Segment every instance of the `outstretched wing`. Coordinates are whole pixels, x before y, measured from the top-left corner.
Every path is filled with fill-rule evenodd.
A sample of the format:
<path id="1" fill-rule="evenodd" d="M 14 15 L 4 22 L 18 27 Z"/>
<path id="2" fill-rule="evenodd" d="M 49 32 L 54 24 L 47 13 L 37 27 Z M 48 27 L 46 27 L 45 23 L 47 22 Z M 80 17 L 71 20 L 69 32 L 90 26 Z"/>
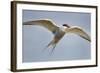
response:
<path id="1" fill-rule="evenodd" d="M 90 37 L 82 28 L 78 27 L 70 27 L 72 28 L 68 28 L 64 31 L 67 33 L 72 33 L 76 34 L 85 39 L 89 41 L 90 42 L 91 42 L 91 38 Z"/>
<path id="2" fill-rule="evenodd" d="M 58 29 L 58 27 L 54 22 L 49 19 L 44 19 L 42 20 L 36 20 L 24 22 L 23 25 L 38 25 L 46 28 L 53 33 L 55 33 L 56 29 Z"/>

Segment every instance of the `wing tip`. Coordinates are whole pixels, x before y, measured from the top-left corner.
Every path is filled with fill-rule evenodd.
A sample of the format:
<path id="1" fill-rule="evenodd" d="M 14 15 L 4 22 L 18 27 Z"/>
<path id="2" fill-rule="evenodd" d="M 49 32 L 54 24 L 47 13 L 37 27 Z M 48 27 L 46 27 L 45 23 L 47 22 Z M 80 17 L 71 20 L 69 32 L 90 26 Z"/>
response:
<path id="1" fill-rule="evenodd" d="M 23 25 L 31 25 L 29 21 L 25 21 L 27 22 L 23 22 Z"/>
<path id="2" fill-rule="evenodd" d="M 41 19 L 36 19 L 24 22 L 23 21 L 23 25 L 29 25 L 29 22 L 34 21 L 47 21 L 52 22 L 52 20 L 51 19 L 43 18 L 45 19 L 41 18 L 43 19 L 39 18 Z"/>

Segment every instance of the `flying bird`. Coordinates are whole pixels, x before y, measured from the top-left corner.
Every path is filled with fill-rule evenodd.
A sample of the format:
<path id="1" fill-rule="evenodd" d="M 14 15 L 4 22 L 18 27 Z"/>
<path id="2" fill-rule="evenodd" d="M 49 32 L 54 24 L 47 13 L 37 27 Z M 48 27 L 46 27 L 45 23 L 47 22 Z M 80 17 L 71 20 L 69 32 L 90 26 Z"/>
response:
<path id="1" fill-rule="evenodd" d="M 23 23 L 23 25 L 34 25 L 43 27 L 49 30 L 50 32 L 51 30 L 51 32 L 54 36 L 50 43 L 45 47 L 48 48 L 50 46 L 54 47 L 52 49 L 52 53 L 55 48 L 57 44 L 62 38 L 64 35 L 70 33 L 75 34 L 81 37 L 89 42 L 91 42 L 90 36 L 80 27 L 76 26 L 70 26 L 67 24 L 63 24 L 63 28 L 62 28 L 52 21 L 53 20 L 47 19 L 41 19 L 37 20 L 29 21 Z"/>

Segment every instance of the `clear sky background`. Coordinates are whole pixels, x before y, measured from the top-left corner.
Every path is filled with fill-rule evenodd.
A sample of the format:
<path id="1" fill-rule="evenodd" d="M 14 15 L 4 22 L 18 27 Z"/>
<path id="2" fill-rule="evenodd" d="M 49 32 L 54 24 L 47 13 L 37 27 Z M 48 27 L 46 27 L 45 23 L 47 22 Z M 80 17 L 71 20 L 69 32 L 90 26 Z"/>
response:
<path id="1" fill-rule="evenodd" d="M 71 60 L 75 60 L 90 59 L 91 57 L 91 52 L 90 43 L 85 40 L 82 38 L 74 34 L 68 35 L 70 34 L 66 34 L 60 41 L 57 45 L 53 53 L 50 56 L 51 48 L 45 49 L 43 52 L 43 50 L 48 43 L 52 40 L 53 36 L 53 34 L 49 31 L 46 29 L 42 27 L 36 26 L 27 26 L 23 25 L 22 30 L 22 42 L 23 46 L 22 48 L 23 62 L 33 62 L 50 61 L 54 61 Z M 41 19 L 50 19 L 54 21 L 57 25 L 61 26 L 66 23 L 70 25 L 71 26 L 78 26 L 82 28 L 90 35 L 90 28 L 91 28 L 90 24 L 91 20 L 90 21 L 91 17 L 91 14 L 89 13 L 83 13 L 69 12 L 65 12 L 43 11 L 26 10 L 23 10 L 23 22 L 32 20 Z"/>

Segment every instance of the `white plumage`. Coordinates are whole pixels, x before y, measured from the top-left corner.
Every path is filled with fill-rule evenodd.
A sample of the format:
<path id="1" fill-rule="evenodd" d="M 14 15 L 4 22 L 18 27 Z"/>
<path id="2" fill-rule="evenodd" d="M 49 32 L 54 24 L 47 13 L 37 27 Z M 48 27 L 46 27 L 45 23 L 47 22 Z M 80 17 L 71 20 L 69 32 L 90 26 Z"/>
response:
<path id="1" fill-rule="evenodd" d="M 70 26 L 67 24 L 63 24 L 64 28 L 62 29 L 61 30 L 60 26 L 56 25 L 52 20 L 48 19 L 41 19 L 43 20 L 39 19 L 41 20 L 36 20 L 24 22 L 23 25 L 36 25 L 44 27 L 53 33 L 54 37 L 53 40 L 45 47 L 48 48 L 50 46 L 54 47 L 52 49 L 52 53 L 53 51 L 56 46 L 56 45 L 64 35 L 68 33 L 72 33 L 78 35 L 89 42 L 91 41 L 90 36 L 81 28 L 77 26 Z"/>

